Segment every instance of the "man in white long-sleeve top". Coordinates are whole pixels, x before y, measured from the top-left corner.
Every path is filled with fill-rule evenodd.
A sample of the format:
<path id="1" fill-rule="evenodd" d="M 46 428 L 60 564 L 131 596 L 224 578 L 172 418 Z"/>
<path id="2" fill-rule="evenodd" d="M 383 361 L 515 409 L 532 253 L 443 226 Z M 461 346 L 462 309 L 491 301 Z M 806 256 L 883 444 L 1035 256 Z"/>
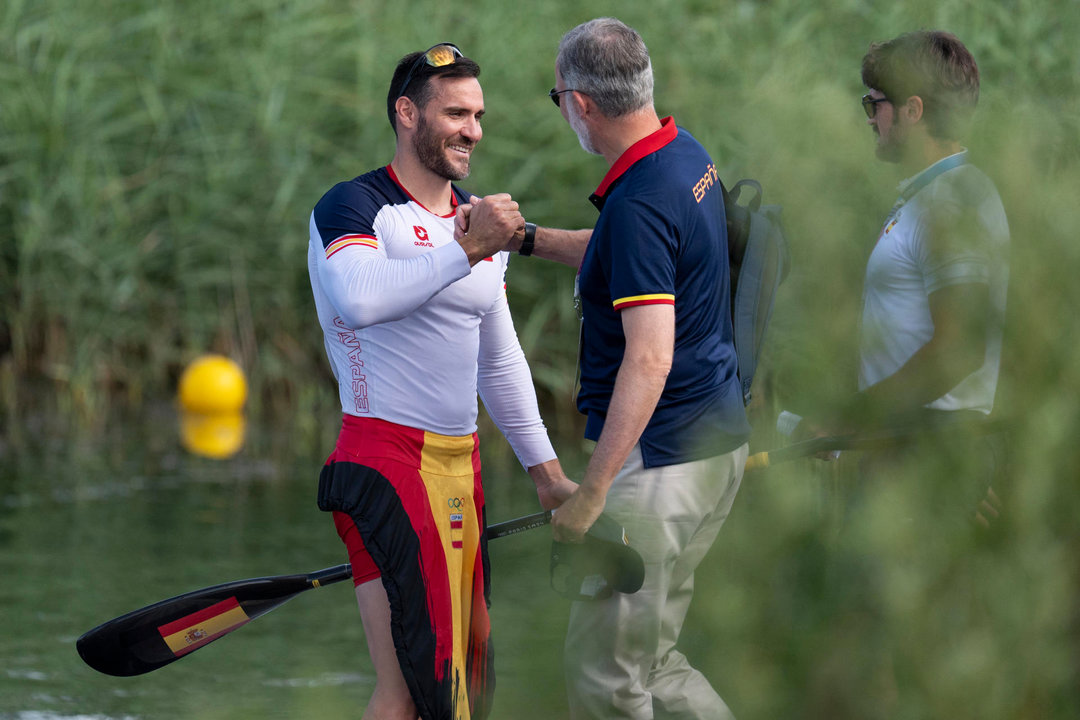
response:
<path id="1" fill-rule="evenodd" d="M 494 680 L 487 609 L 489 585 L 484 506 L 476 430 L 477 393 L 535 483 L 542 507 L 557 507 L 577 487 L 564 475 L 539 414 L 529 369 L 515 333 L 505 294 L 506 245 L 526 229 L 517 205 L 508 195 L 493 195 L 474 202 L 470 232 L 454 240 L 454 210 L 471 197 L 452 183 L 468 176 L 472 151 L 481 138 L 484 107 L 478 65 L 448 42 L 401 58 L 391 81 L 386 110 L 397 137 L 392 163 L 333 187 L 317 204 L 310 218 L 309 272 L 327 354 L 339 385 L 344 425 L 320 478 L 319 507 L 330 512 L 349 553 L 365 635 L 377 675 L 376 689 L 363 717 L 484 718 L 489 712 Z"/>

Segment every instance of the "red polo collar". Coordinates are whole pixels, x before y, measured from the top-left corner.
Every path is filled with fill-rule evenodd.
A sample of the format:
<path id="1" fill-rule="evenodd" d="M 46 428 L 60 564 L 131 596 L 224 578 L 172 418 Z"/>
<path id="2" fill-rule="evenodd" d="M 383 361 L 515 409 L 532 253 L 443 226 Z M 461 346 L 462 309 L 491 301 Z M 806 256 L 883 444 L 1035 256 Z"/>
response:
<path id="1" fill-rule="evenodd" d="M 617 160 L 611 167 L 594 193 L 594 197 L 603 198 L 612 184 L 617 180 L 635 163 L 642 158 L 659 150 L 677 138 L 678 130 L 671 115 L 661 120 L 661 128 L 630 146 Z"/>

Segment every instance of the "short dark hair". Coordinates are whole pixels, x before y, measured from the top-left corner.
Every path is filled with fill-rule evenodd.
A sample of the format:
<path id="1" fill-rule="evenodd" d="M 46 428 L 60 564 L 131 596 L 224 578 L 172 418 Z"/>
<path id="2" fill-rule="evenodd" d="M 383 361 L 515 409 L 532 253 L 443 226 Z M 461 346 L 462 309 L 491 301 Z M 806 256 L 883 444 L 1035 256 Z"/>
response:
<path id="1" fill-rule="evenodd" d="M 391 79 L 387 97 L 387 114 L 392 128 L 397 135 L 395 105 L 399 96 L 409 97 L 422 111 L 433 95 L 429 79 L 436 77 L 466 77 L 477 78 L 480 73 L 480 66 L 474 61 L 466 57 L 457 57 L 453 63 L 435 68 L 422 62 L 409 81 L 408 85 L 401 94 L 401 86 L 410 68 L 424 52 L 416 52 L 405 55 L 398 63 Z"/>
<path id="2" fill-rule="evenodd" d="M 879 90 L 895 104 L 902 104 L 907 98 L 918 95 L 923 101 L 923 115 L 932 137 L 945 140 L 958 140 L 977 105 L 979 94 L 979 71 L 973 56 L 955 35 L 940 31 L 917 31 L 904 34 L 889 41 L 872 44 L 863 59 L 861 73 L 863 83 L 867 88 Z"/>

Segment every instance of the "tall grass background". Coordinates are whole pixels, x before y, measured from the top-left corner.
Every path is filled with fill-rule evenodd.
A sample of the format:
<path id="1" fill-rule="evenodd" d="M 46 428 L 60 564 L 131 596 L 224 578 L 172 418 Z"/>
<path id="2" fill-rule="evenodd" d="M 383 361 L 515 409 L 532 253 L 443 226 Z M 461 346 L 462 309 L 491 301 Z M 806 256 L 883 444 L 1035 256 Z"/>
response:
<path id="1" fill-rule="evenodd" d="M 1079 4 L 1068 0 L 720 1 L 671 0 L 557 3 L 338 1 L 7 0 L 0 13 L 0 429 L 14 435 L 29 408 L 44 406 L 89 423 L 108 411 L 171 397 L 181 367 L 201 352 L 220 351 L 240 361 L 253 384 L 251 413 L 291 422 L 327 416 L 335 402 L 306 275 L 307 219 L 313 205 L 330 185 L 390 161 L 394 141 L 384 113 L 387 80 L 401 55 L 450 39 L 481 64 L 487 114 L 467 190 L 513 193 L 528 218 L 541 224 L 582 228 L 596 217 L 586 198 L 607 169 L 601 159 L 584 154 L 547 96 L 560 34 L 588 18 L 613 13 L 642 32 L 654 61 L 657 109 L 694 133 L 710 150 L 725 181 L 754 176 L 764 184 L 767 202 L 783 204 L 794 266 L 778 300 L 752 412 L 757 450 L 779 441 L 770 430 L 778 409 L 821 410 L 853 388 L 855 335 L 864 262 L 900 180 L 894 167 L 877 162 L 860 106 L 859 62 L 869 43 L 916 28 L 942 28 L 959 34 L 980 63 L 983 91 L 969 143 L 974 161 L 997 182 L 1009 216 L 1013 245 L 1006 358 L 997 405 L 1017 420 L 1003 518 L 989 534 L 970 529 L 928 539 L 933 527 L 900 519 L 928 515 L 926 488 L 950 480 L 946 461 L 919 487 L 891 487 L 873 496 L 855 520 L 841 510 L 851 467 L 781 467 L 746 486 L 700 584 L 688 652 L 712 671 L 725 697 L 745 717 L 1076 717 L 1080 712 L 1078 597 L 1078 344 L 1080 202 Z M 508 278 L 511 305 L 549 424 L 561 445 L 576 449 L 581 425 L 571 406 L 577 327 L 571 303 L 573 272 L 538 260 L 513 259 Z M 882 575 L 878 616 L 852 607 L 864 561 Z M 903 561 L 914 545 L 934 548 L 931 572 L 912 575 Z M 892 669 L 866 671 L 876 656 L 894 656 Z M 502 705 L 541 691 L 524 688 Z"/>

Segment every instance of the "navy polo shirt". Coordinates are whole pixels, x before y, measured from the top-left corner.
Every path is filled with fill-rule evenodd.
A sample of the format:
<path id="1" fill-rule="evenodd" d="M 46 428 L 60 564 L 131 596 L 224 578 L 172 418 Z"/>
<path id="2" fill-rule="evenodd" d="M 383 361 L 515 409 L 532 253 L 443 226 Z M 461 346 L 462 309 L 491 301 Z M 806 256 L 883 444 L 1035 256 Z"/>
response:
<path id="1" fill-rule="evenodd" d="M 598 440 L 626 347 L 619 312 L 625 308 L 645 304 L 672 304 L 675 310 L 674 360 L 660 400 L 639 441 L 645 467 L 659 467 L 728 453 L 745 443 L 750 433 L 739 385 L 731 319 L 727 241 L 723 199 L 715 164 L 702 146 L 670 117 L 663 119 L 661 129 L 630 147 L 614 164 L 590 199 L 601 211 L 586 250 L 578 276 L 583 317 L 583 350 L 581 360 L 581 387 L 577 400 L 578 410 L 587 415 L 585 438 Z"/>

